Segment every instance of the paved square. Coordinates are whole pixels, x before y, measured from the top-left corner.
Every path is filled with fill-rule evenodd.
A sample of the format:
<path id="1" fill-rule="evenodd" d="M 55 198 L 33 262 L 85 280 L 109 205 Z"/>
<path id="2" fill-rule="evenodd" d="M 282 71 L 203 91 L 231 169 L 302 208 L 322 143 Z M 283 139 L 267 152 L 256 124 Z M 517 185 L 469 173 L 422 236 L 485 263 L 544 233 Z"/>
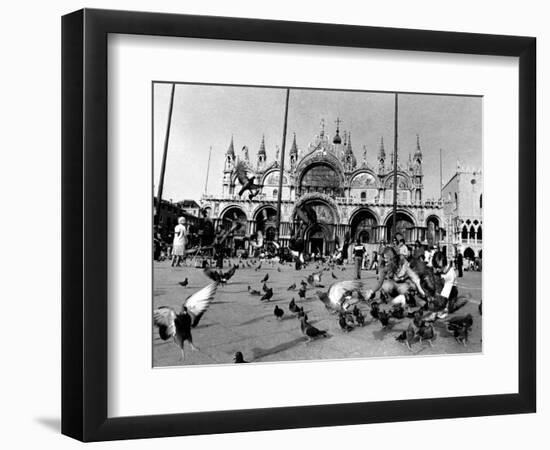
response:
<path id="1" fill-rule="evenodd" d="M 292 265 L 264 264 L 258 272 L 253 268 L 238 269 L 227 285 L 218 287 L 215 299 L 197 327 L 192 330 L 193 340 L 199 351 L 191 351 L 186 343 L 186 360 L 182 361 L 179 349 L 172 340 L 164 341 L 159 338 L 157 330 L 153 325 L 153 367 L 233 363 L 234 352 L 241 351 L 245 359 L 250 362 L 379 357 L 481 352 L 482 321 L 478 311 L 478 305 L 481 299 L 481 272 L 465 272 L 458 282 L 459 295 L 470 295 L 470 301 L 457 314 L 472 313 L 474 322 L 467 346 L 457 343 L 442 322 L 435 322 L 436 337 L 431 348 L 427 343 L 414 342 L 411 353 L 406 346 L 396 341 L 395 337 L 406 329 L 411 319 L 392 319 L 389 328 L 383 329 L 379 321 L 372 320 L 369 314 L 369 307 L 364 302 L 358 305 L 365 315 L 366 324 L 347 333 L 341 330 L 336 316 L 328 313 L 315 294 L 316 289 L 308 289 L 306 299 L 300 301 L 297 290 L 287 292 L 287 287 L 306 279 L 308 275 L 317 271 L 312 263 L 304 270 L 296 271 Z M 154 263 L 154 289 L 153 308 L 163 305 L 174 307 L 178 311 L 187 297 L 211 282 L 201 269 L 193 267 L 171 268 L 168 261 Z M 309 321 L 317 328 L 328 331 L 330 337 L 307 343 L 300 329 L 300 322 L 288 309 L 288 303 L 292 298 L 307 311 Z M 330 271 L 323 272 L 322 282 L 326 290 L 333 281 L 353 279 L 353 267 L 348 265 L 334 270 L 338 280 L 333 279 Z M 268 285 L 274 289 L 274 297 L 269 301 L 260 301 L 260 297 L 250 295 L 247 290 L 248 286 L 260 291 L 262 286 L 260 280 L 269 273 Z M 362 271 L 362 278 L 366 288 L 374 286 L 376 277 L 374 271 Z M 273 314 L 275 304 L 284 309 L 285 313 L 282 320 L 277 320 Z M 189 283 L 188 287 L 181 287 L 178 283 L 188 277 Z"/>

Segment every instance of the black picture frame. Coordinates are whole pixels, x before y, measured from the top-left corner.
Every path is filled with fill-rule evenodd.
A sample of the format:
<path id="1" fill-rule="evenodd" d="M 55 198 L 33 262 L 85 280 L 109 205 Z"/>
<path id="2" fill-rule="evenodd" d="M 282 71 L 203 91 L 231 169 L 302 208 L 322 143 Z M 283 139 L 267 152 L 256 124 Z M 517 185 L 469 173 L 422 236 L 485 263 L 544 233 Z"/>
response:
<path id="1" fill-rule="evenodd" d="M 371 27 L 234 18 L 83 9 L 62 17 L 62 433 L 83 441 L 92 441 L 328 426 L 536 412 L 536 38 L 526 37 Z M 108 386 L 107 381 L 107 270 L 108 266 L 107 227 L 107 37 L 110 33 L 249 41 L 489 55 L 514 56 L 519 58 L 519 233 L 521 237 L 519 248 L 519 380 L 518 393 L 511 394 L 323 405 L 112 418 L 107 417 Z"/>

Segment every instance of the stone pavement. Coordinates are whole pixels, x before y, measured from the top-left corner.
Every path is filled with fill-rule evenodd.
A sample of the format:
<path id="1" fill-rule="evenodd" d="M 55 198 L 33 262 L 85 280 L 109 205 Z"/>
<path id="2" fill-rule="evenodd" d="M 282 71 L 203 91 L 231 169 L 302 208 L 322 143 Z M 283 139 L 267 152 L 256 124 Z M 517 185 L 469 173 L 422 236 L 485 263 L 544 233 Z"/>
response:
<path id="1" fill-rule="evenodd" d="M 388 329 L 382 329 L 380 322 L 371 320 L 368 306 L 364 303 L 358 305 L 365 315 L 366 325 L 345 333 L 339 327 L 337 317 L 328 313 L 315 294 L 316 289 L 308 289 L 306 300 L 299 300 L 297 291 L 287 291 L 287 287 L 304 279 L 315 270 L 315 263 L 300 271 L 295 271 L 293 266 L 276 264 L 272 267 L 264 262 L 261 270 L 256 271 L 252 268 L 239 269 L 226 286 L 219 286 L 214 300 L 209 309 L 202 318 L 198 327 L 192 330 L 193 340 L 199 351 L 193 351 L 186 345 L 186 360 L 182 361 L 179 349 L 172 340 L 164 341 L 160 339 L 156 328 L 152 327 L 153 347 L 153 367 L 232 363 L 235 351 L 241 351 L 247 361 L 253 362 L 403 356 L 481 352 L 481 317 L 478 311 L 478 305 L 481 298 L 481 272 L 465 272 L 463 278 L 459 278 L 459 295 L 470 294 L 470 302 L 456 314 L 471 313 L 475 319 L 467 347 L 458 343 L 442 324 L 435 322 L 436 337 L 431 348 L 427 343 L 415 343 L 410 352 L 406 346 L 396 341 L 394 337 L 407 328 L 410 319 L 392 320 Z M 154 308 L 162 305 L 173 306 L 178 312 L 185 298 L 211 282 L 200 269 L 192 267 L 171 268 L 168 261 L 154 263 Z M 300 329 L 300 322 L 288 309 L 288 303 L 292 298 L 307 311 L 310 322 L 320 329 L 328 331 L 330 337 L 307 343 Z M 268 286 L 274 288 L 274 297 L 269 301 L 260 302 L 260 297 L 249 295 L 246 288 L 250 285 L 253 289 L 261 290 L 261 280 L 267 272 L 269 276 Z M 353 266 L 346 266 L 343 271 L 338 267 L 334 272 L 339 280 L 353 279 Z M 371 271 L 362 271 L 362 276 L 366 288 L 374 286 L 376 275 Z M 275 304 L 284 309 L 285 313 L 282 320 L 277 320 L 273 314 Z M 322 280 L 326 290 L 333 281 L 330 271 L 325 271 Z M 179 285 L 187 277 L 190 284 L 184 288 Z"/>

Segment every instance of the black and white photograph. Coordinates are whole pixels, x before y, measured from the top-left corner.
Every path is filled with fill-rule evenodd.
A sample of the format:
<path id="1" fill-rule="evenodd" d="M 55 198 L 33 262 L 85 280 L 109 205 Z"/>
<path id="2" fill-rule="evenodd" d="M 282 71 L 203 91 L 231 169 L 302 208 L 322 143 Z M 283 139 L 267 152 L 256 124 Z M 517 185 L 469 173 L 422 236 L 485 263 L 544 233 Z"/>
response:
<path id="1" fill-rule="evenodd" d="M 215 85 L 155 80 L 152 84 L 152 221 L 152 367 L 349 359 L 354 358 L 432 356 L 482 352 L 483 196 L 483 96 L 444 94 L 319 89 L 278 86 Z"/>

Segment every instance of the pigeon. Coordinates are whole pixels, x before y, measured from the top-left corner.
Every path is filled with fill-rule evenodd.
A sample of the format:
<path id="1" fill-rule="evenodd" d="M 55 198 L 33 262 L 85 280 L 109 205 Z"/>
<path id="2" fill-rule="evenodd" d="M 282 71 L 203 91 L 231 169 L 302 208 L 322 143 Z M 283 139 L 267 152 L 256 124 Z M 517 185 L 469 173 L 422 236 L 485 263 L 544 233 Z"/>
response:
<path id="1" fill-rule="evenodd" d="M 287 288 L 288 291 L 295 290 L 296 288 L 296 283 L 294 283 Z"/>
<path id="2" fill-rule="evenodd" d="M 181 282 L 179 282 L 179 285 L 183 287 L 187 287 L 187 286 L 189 282 L 188 283 L 188 278 L 185 278 L 185 280 Z"/>
<path id="3" fill-rule="evenodd" d="M 335 272 L 331 272 L 332 277 L 333 279 L 337 279 L 338 277 L 333 273 Z M 329 270 L 328 267 L 327 270 Z"/>
<path id="4" fill-rule="evenodd" d="M 255 183 L 254 184 L 255 176 L 249 178 L 247 175 L 247 169 L 244 161 L 239 161 L 235 167 L 237 178 L 242 186 L 238 194 L 240 198 L 241 195 L 247 191 L 249 191 L 249 199 L 251 195 L 253 197 L 259 193 L 262 187 L 263 186 Z"/>
<path id="5" fill-rule="evenodd" d="M 306 288 L 305 290 L 302 286 L 298 292 L 298 294 L 301 299 L 305 299 L 306 297 Z"/>
<path id="6" fill-rule="evenodd" d="M 371 303 L 370 314 L 373 319 L 378 319 L 379 317 L 379 305 L 377 301 Z"/>
<path id="7" fill-rule="evenodd" d="M 279 267 L 277 267 L 277 271 L 280 272 L 281 272 L 281 268 Z"/>
<path id="8" fill-rule="evenodd" d="M 309 342 L 316 338 L 323 337 L 328 337 L 326 331 L 318 329 L 312 325 L 308 323 L 308 319 L 306 314 L 300 318 L 300 324 L 302 333 L 306 336 Z"/>
<path id="9" fill-rule="evenodd" d="M 344 332 L 348 332 L 352 330 L 353 330 L 354 327 L 351 325 L 350 324 L 347 319 L 347 315 L 343 313 L 340 313 L 339 316 L 339 320 L 338 322 L 340 327 Z"/>
<path id="10" fill-rule="evenodd" d="M 173 308 L 165 306 L 161 306 L 153 311 L 153 321 L 155 325 L 159 330 L 159 336 L 164 340 L 172 338 L 181 350 L 182 360 L 185 360 L 184 347 L 185 341 L 188 341 L 193 350 L 197 350 L 193 343 L 192 338 L 191 329 L 197 326 L 202 316 L 206 311 L 210 305 L 215 295 L 218 283 L 211 283 L 190 296 L 182 304 L 181 310 L 178 314 Z"/>
<path id="11" fill-rule="evenodd" d="M 304 204 L 296 208 L 296 216 L 303 222 L 308 225 L 311 225 L 317 223 L 317 215 L 315 211 L 312 206 L 308 204 Z"/>
<path id="12" fill-rule="evenodd" d="M 265 293 L 261 298 L 260 300 L 262 301 L 265 300 L 269 301 L 273 296 L 273 290 L 272 288 L 268 288 Z"/>
<path id="13" fill-rule="evenodd" d="M 264 277 L 261 281 L 261 283 L 263 283 L 267 282 L 269 278 L 269 274 L 267 272 Z"/>
<path id="14" fill-rule="evenodd" d="M 391 316 L 397 319 L 403 319 L 405 315 L 404 309 L 402 305 L 394 305 L 391 311 Z"/>
<path id="15" fill-rule="evenodd" d="M 248 361 L 244 360 L 244 358 L 242 352 L 239 351 L 235 353 L 234 358 L 234 363 L 238 364 L 241 363 L 248 363 Z"/>
<path id="16" fill-rule="evenodd" d="M 265 292 L 268 290 L 268 287 L 266 283 L 264 282 L 262 287 L 262 291 Z"/>
<path id="17" fill-rule="evenodd" d="M 312 286 L 313 287 L 325 287 L 321 285 L 320 286 L 322 272 L 317 272 L 308 276 L 307 279 L 308 284 Z"/>
<path id="18" fill-rule="evenodd" d="M 383 311 L 379 311 L 378 315 L 378 319 L 379 319 L 383 327 L 384 328 L 385 328 L 389 325 L 390 315 L 388 312 L 381 310 Z"/>
<path id="19" fill-rule="evenodd" d="M 279 308 L 276 304 L 273 312 L 276 318 L 280 320 L 283 316 L 284 314 L 284 310 L 280 308 Z"/>
<path id="20" fill-rule="evenodd" d="M 412 350 L 411 346 L 414 340 L 415 336 L 415 331 L 412 322 L 410 322 L 408 328 L 396 337 L 396 340 L 400 342 L 404 342 L 408 348 L 408 349 L 412 351 Z"/>
<path id="21" fill-rule="evenodd" d="M 291 311 L 293 313 L 297 313 L 300 311 L 300 307 L 297 306 L 295 301 L 293 297 L 289 303 L 289 311 Z"/>
<path id="22" fill-rule="evenodd" d="M 361 282 L 357 280 L 350 280 L 348 281 L 334 282 L 329 288 L 327 292 L 317 291 L 316 294 L 324 305 L 327 310 L 335 312 L 345 312 L 349 306 L 347 297 L 349 293 L 360 290 L 362 286 Z"/>
<path id="23" fill-rule="evenodd" d="M 357 306 L 358 305 L 355 305 L 353 310 L 352 313 L 355 319 L 355 320 L 359 326 L 364 326 L 365 322 L 365 320 L 364 316 Z"/>
<path id="24" fill-rule="evenodd" d="M 301 283 L 301 287 L 305 290 L 307 289 L 307 283 L 303 280 L 301 280 L 300 285 Z"/>
<path id="25" fill-rule="evenodd" d="M 417 335 L 420 340 L 421 344 L 423 339 L 424 340 L 428 341 L 429 344 L 432 348 L 433 346 L 432 340 L 435 338 L 435 334 L 433 324 L 430 324 L 426 322 L 422 322 L 421 326 L 420 327 L 417 331 Z"/>
<path id="26" fill-rule="evenodd" d="M 234 265 L 229 271 L 225 272 L 213 270 L 208 267 L 204 269 L 205 276 L 206 275 L 214 281 L 218 282 L 216 283 L 226 284 L 229 279 L 233 276 L 237 268 L 238 267 Z"/>
<path id="27" fill-rule="evenodd" d="M 262 295 L 260 291 L 252 289 L 249 285 L 248 287 L 248 291 L 250 295 L 253 295 L 258 296 Z"/>

